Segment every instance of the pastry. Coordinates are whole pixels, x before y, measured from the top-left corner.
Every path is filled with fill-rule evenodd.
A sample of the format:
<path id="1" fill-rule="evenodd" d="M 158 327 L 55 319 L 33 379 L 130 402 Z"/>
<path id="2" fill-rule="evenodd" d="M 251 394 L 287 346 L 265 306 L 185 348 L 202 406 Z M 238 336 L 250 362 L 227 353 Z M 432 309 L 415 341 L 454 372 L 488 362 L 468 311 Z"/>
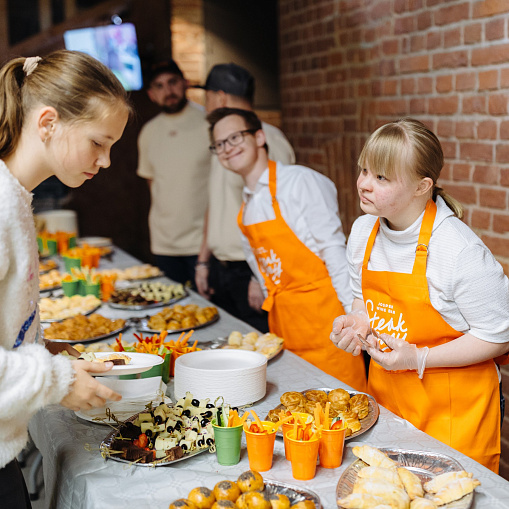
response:
<path id="1" fill-rule="evenodd" d="M 465 477 L 455 480 L 444 486 L 433 496 L 432 501 L 438 506 L 444 505 L 448 503 L 459 499 L 471 492 L 478 486 L 482 484 L 476 479 L 468 477 Z"/>
<path id="2" fill-rule="evenodd" d="M 415 499 L 411 501 L 410 508 L 411 509 L 437 509 L 437 507 L 435 503 L 428 499 L 424 498 L 416 497 Z"/>
<path id="3" fill-rule="evenodd" d="M 409 470 L 405 468 L 399 467 L 397 470 L 398 475 L 406 491 L 412 500 L 418 497 L 424 497 L 424 492 L 421 481 L 419 477 Z"/>
<path id="4" fill-rule="evenodd" d="M 369 400 L 366 394 L 357 394 L 352 396 L 349 402 L 350 409 L 357 413 L 359 419 L 364 419 L 368 415 L 369 411 Z"/>
<path id="5" fill-rule="evenodd" d="M 306 399 L 310 400 L 311 401 L 317 402 L 321 404 L 322 408 L 324 408 L 328 400 L 327 394 L 323 391 L 319 390 L 308 390 L 305 394 Z"/>
<path id="6" fill-rule="evenodd" d="M 465 477 L 472 478 L 474 475 L 463 470 L 461 471 L 457 471 L 447 472 L 443 474 L 437 476 L 424 484 L 424 488 L 426 492 L 430 493 L 434 493 L 438 492 L 441 488 L 452 481 Z"/>
<path id="7" fill-rule="evenodd" d="M 216 500 L 226 499 L 227 500 L 236 501 L 240 494 L 240 489 L 236 483 L 236 482 L 225 480 L 217 483 L 214 488 L 214 493 Z"/>
<path id="8" fill-rule="evenodd" d="M 264 483 L 263 478 L 258 472 L 251 470 L 244 472 L 239 476 L 237 480 L 237 484 L 242 492 L 257 491 L 262 491 L 264 488 Z"/>
<path id="9" fill-rule="evenodd" d="M 235 503 L 230 500 L 217 500 L 213 505 L 211 509 L 236 509 L 236 507 Z"/>
<path id="10" fill-rule="evenodd" d="M 373 466 L 369 466 L 359 470 L 358 475 L 359 478 L 364 478 L 379 479 L 387 481 L 399 487 L 403 487 L 403 484 L 397 472 L 392 468 L 385 468 Z"/>
<path id="11" fill-rule="evenodd" d="M 257 491 L 250 491 L 242 494 L 236 501 L 236 507 L 239 509 L 273 509 L 266 493 L 262 493 Z"/>
<path id="12" fill-rule="evenodd" d="M 332 407 L 336 408 L 343 407 L 349 403 L 350 398 L 350 394 L 344 389 L 339 388 L 333 390 L 329 392 L 328 396 L 328 400 L 330 401 Z"/>
<path id="13" fill-rule="evenodd" d="M 408 509 L 410 502 L 410 497 L 403 488 L 400 488 L 389 482 L 383 480 L 373 479 L 366 479 L 358 478 L 353 487 L 352 493 L 367 494 L 378 496 L 383 499 L 383 503 L 391 505 L 395 509 Z"/>
<path id="14" fill-rule="evenodd" d="M 197 507 L 194 503 L 187 499 L 180 499 L 176 500 L 170 504 L 169 509 L 197 509 Z"/>
<path id="15" fill-rule="evenodd" d="M 362 493 L 353 493 L 342 499 L 338 499 L 337 502 L 338 505 L 347 509 L 372 509 L 384 505 L 384 499 L 380 497 L 373 495 Z"/>
<path id="16" fill-rule="evenodd" d="M 368 445 L 364 445 L 360 446 L 356 446 L 352 448 L 352 452 L 359 458 L 369 465 L 372 466 L 377 466 L 387 468 L 395 468 L 396 462 L 392 460 L 380 450 L 376 448 L 372 447 Z"/>
<path id="17" fill-rule="evenodd" d="M 290 509 L 316 509 L 316 506 L 314 502 L 309 500 L 304 500 L 292 505 Z"/>
<path id="18" fill-rule="evenodd" d="M 290 410 L 291 407 L 299 407 L 297 406 L 303 407 L 305 403 L 305 399 L 302 393 L 291 391 L 290 392 L 286 392 L 281 395 L 280 400 L 285 407 Z"/>
<path id="19" fill-rule="evenodd" d="M 287 496 L 283 494 L 274 493 L 270 495 L 269 500 L 273 509 L 290 509 L 290 502 Z"/>
<path id="20" fill-rule="evenodd" d="M 234 346 L 240 346 L 242 343 L 243 338 L 242 334 L 238 331 L 232 331 L 229 336 L 228 339 L 228 344 Z"/>
<path id="21" fill-rule="evenodd" d="M 195 487 L 188 495 L 188 499 L 195 504 L 198 509 L 211 509 L 211 508 L 215 501 L 215 496 L 213 492 L 209 488 L 205 487 Z"/>

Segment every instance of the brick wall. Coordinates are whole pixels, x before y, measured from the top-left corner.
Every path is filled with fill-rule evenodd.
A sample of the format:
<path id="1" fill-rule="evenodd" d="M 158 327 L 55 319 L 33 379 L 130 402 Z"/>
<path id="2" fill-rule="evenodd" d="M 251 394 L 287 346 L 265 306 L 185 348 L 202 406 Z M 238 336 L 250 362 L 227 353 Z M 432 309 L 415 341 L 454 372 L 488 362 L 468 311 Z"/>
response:
<path id="1" fill-rule="evenodd" d="M 280 0 L 281 88 L 283 129 L 295 147 L 298 161 L 329 175 L 338 185 L 342 217 L 347 231 L 359 212 L 355 194 L 356 160 L 366 137 L 380 124 L 405 116 L 411 116 L 425 122 L 440 138 L 447 159 L 440 184 L 466 207 L 465 221 L 477 232 L 509 273 L 509 122 L 508 111 L 509 89 L 509 2 L 504 0 Z M 507 417 L 504 428 L 502 474 L 509 478 L 509 422 Z M 509 400 L 509 369 L 504 368 L 506 396 Z"/>

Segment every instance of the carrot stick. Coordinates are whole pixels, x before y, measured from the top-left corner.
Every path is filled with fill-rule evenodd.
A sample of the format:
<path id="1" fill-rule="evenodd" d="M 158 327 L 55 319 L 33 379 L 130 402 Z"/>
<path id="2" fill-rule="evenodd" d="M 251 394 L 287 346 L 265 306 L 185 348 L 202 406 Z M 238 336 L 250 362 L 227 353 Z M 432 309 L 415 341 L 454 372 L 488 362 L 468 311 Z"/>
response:
<path id="1" fill-rule="evenodd" d="M 317 427 L 320 423 L 321 419 L 320 420 L 321 410 L 321 406 L 318 402 L 314 409 L 314 416 L 315 424 Z"/>
<path id="2" fill-rule="evenodd" d="M 233 421 L 234 417 L 233 412 L 230 411 L 228 419 L 228 422 L 227 427 L 232 427 L 233 425 Z"/>
<path id="3" fill-rule="evenodd" d="M 197 338 L 192 346 L 190 351 L 195 351 L 198 343 L 198 339 Z"/>
<path id="4" fill-rule="evenodd" d="M 240 425 L 243 425 L 247 419 L 250 413 L 249 411 L 246 411 L 243 415 L 241 419 Z"/>
<path id="5" fill-rule="evenodd" d="M 325 429 L 330 429 L 329 416 L 330 407 L 330 403 L 328 400 L 325 407 L 325 411 L 324 422 Z"/>
<path id="6" fill-rule="evenodd" d="M 251 414 L 255 420 L 257 425 L 258 425 L 260 430 L 264 430 L 265 429 L 261 422 L 261 421 L 258 416 L 254 410 L 250 410 Z"/>

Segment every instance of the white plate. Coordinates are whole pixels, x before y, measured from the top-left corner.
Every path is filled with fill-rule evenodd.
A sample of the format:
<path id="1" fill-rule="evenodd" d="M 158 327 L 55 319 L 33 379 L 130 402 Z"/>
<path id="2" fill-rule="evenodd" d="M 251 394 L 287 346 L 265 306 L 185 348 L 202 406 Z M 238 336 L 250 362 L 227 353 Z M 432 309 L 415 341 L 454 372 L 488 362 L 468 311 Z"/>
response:
<path id="1" fill-rule="evenodd" d="M 105 237 L 92 236 L 90 237 L 82 237 L 77 240 L 77 244 L 80 246 L 86 243 L 88 245 L 91 247 L 108 247 L 112 245 L 112 239 Z"/>
<path id="2" fill-rule="evenodd" d="M 97 376 L 114 376 L 134 374 L 142 373 L 147 371 L 153 367 L 161 364 L 165 361 L 163 358 L 157 355 L 141 353 L 121 352 L 131 358 L 131 363 L 126 365 L 114 365 L 110 371 L 101 373 L 97 373 Z M 97 352 L 93 354 L 98 358 L 104 357 L 110 355 L 115 352 Z"/>

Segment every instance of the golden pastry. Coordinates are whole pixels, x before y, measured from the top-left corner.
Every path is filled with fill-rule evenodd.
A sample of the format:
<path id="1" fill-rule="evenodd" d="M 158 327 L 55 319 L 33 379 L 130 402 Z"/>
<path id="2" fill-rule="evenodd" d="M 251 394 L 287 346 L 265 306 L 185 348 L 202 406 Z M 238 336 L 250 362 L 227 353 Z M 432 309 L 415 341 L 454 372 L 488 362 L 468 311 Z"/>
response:
<path id="1" fill-rule="evenodd" d="M 472 491 L 481 484 L 476 478 L 464 477 L 459 479 L 455 480 L 444 486 L 433 496 L 432 501 L 438 506 L 444 505 L 461 498 Z"/>
<path id="2" fill-rule="evenodd" d="M 362 493 L 353 493 L 342 499 L 338 499 L 337 502 L 338 505 L 347 509 L 372 509 L 384 505 L 384 499 L 380 497 L 373 495 Z M 293 509 L 293 505 L 291 509 Z"/>
<path id="3" fill-rule="evenodd" d="M 290 502 L 287 496 L 283 494 L 280 494 L 274 493 L 270 495 L 269 500 L 273 509 L 290 509 Z"/>
<path id="4" fill-rule="evenodd" d="M 397 470 L 398 475 L 406 491 L 412 500 L 418 497 L 424 497 L 424 492 L 423 488 L 422 483 L 419 477 L 409 470 L 400 466 Z"/>
<path id="5" fill-rule="evenodd" d="M 304 407 L 306 412 L 313 415 L 314 413 L 315 408 L 318 403 L 318 402 L 307 400 L 305 403 Z M 322 409 L 323 411 L 323 406 Z"/>
<path id="6" fill-rule="evenodd" d="M 211 509 L 236 509 L 236 507 L 235 503 L 230 500 L 217 500 L 213 505 Z"/>
<path id="7" fill-rule="evenodd" d="M 255 345 L 255 344 L 259 337 L 257 333 L 253 331 L 254 332 L 250 332 L 245 335 L 244 334 L 243 341 L 241 341 L 245 344 L 250 344 Z"/>
<path id="8" fill-rule="evenodd" d="M 385 468 L 395 468 L 397 463 L 388 457 L 388 456 L 378 449 L 367 445 L 360 446 L 356 446 L 352 448 L 352 453 L 366 463 L 371 466 L 377 466 Z"/>
<path id="9" fill-rule="evenodd" d="M 411 501 L 410 508 L 411 509 L 437 509 L 437 505 L 429 499 L 417 497 L 415 499 Z"/>
<path id="10" fill-rule="evenodd" d="M 357 394 L 352 396 L 349 402 L 350 409 L 354 411 L 358 414 L 358 419 L 364 419 L 368 415 L 369 411 L 369 400 L 366 394 Z"/>
<path id="11" fill-rule="evenodd" d="M 279 421 L 279 412 L 282 410 L 272 409 L 271 409 L 268 414 L 267 416 L 267 420 L 275 423 Z"/>
<path id="12" fill-rule="evenodd" d="M 290 509 L 316 509 L 316 506 L 314 502 L 310 500 L 304 500 L 292 505 Z"/>
<path id="13" fill-rule="evenodd" d="M 349 403 L 350 398 L 350 394 L 344 389 L 339 388 L 333 390 L 329 392 L 328 396 L 328 400 L 329 400 L 332 406 L 336 408 L 343 407 Z"/>
<path id="14" fill-rule="evenodd" d="M 472 478 L 474 475 L 463 470 L 459 471 L 447 472 L 443 474 L 437 476 L 424 484 L 424 488 L 426 492 L 430 493 L 434 493 L 438 492 L 441 488 L 453 481 L 465 477 Z"/>
<path id="15" fill-rule="evenodd" d="M 352 493 L 367 494 L 377 496 L 383 499 L 385 504 L 389 504 L 395 509 L 408 509 L 410 502 L 410 498 L 405 490 L 394 485 L 387 481 L 375 479 L 364 479 L 360 478 L 355 482 Z"/>
<path id="16" fill-rule="evenodd" d="M 222 500 L 222 499 L 234 501 L 239 497 L 240 493 L 240 489 L 236 483 L 236 482 L 225 480 L 217 483 L 214 488 L 214 493 L 216 500 Z"/>
<path id="17" fill-rule="evenodd" d="M 326 403 L 327 403 L 328 399 L 327 393 L 323 391 L 319 390 L 308 390 L 305 394 L 306 399 L 310 400 L 311 401 L 318 402 L 321 404 L 322 408 L 324 408 Z"/>
<path id="18" fill-rule="evenodd" d="M 211 508 L 215 501 L 215 496 L 212 490 L 206 487 L 195 487 L 188 495 L 188 499 L 195 504 L 198 509 L 211 509 Z"/>
<path id="19" fill-rule="evenodd" d="M 392 468 L 385 468 L 373 466 L 369 466 L 359 470 L 358 475 L 359 478 L 366 478 L 379 479 L 387 481 L 399 487 L 403 487 L 403 484 L 397 472 Z"/>
<path id="20" fill-rule="evenodd" d="M 240 346 L 242 343 L 243 336 L 242 335 L 239 331 L 232 331 L 229 336 L 228 339 L 228 344 L 231 345 L 236 346 Z"/>
<path id="21" fill-rule="evenodd" d="M 282 394 L 280 398 L 281 403 L 286 407 L 289 408 L 289 407 L 304 406 L 305 402 L 305 397 L 301 393 L 293 391 L 289 391 Z"/>
<path id="22" fill-rule="evenodd" d="M 197 509 L 197 507 L 194 503 L 187 499 L 180 499 L 176 500 L 170 504 L 169 509 Z"/>
<path id="23" fill-rule="evenodd" d="M 264 483 L 263 478 L 258 472 L 251 470 L 243 472 L 237 479 L 237 484 L 242 492 L 256 491 L 262 491 L 264 488 Z"/>
<path id="24" fill-rule="evenodd" d="M 271 503 L 268 499 L 267 494 L 256 491 L 250 491 L 244 493 L 237 498 L 236 503 L 236 507 L 239 509 L 272 509 Z"/>

